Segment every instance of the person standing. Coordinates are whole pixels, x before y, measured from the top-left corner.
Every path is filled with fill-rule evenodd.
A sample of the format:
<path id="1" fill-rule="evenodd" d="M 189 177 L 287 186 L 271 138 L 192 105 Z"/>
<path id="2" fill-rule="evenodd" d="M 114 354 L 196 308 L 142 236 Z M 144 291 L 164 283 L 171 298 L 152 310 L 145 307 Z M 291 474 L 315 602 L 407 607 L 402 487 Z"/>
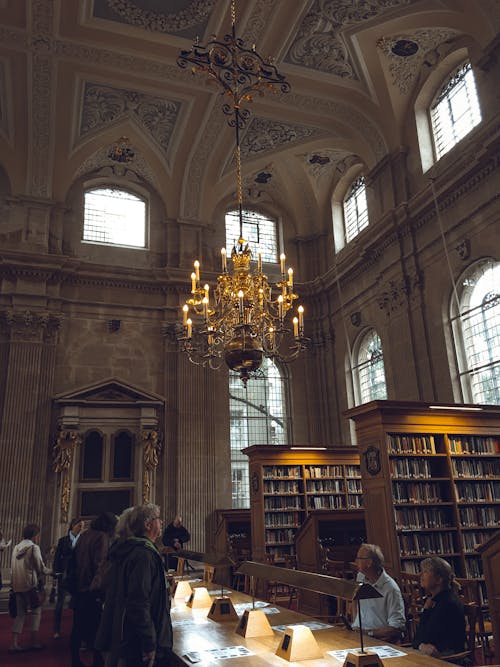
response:
<path id="1" fill-rule="evenodd" d="M 159 507 L 153 504 L 145 504 L 134 508 L 127 518 L 132 537 L 115 542 L 109 553 L 110 568 L 108 572 L 103 613 L 96 640 L 96 647 L 106 653 L 106 667 L 169 667 L 172 663 L 172 629 L 170 615 L 170 592 L 161 556 L 154 543 L 161 535 L 162 526 Z"/>
<path id="2" fill-rule="evenodd" d="M 184 544 L 190 540 L 190 533 L 182 524 L 182 518 L 180 515 L 176 515 L 173 520 L 165 529 L 162 536 L 162 544 L 176 551 L 182 549 Z M 177 557 L 173 555 L 169 551 L 165 551 L 166 557 L 166 566 L 167 570 L 170 568 L 176 569 L 177 565 Z"/>
<path id="3" fill-rule="evenodd" d="M 101 593 L 98 582 L 100 578 L 100 567 L 107 557 L 108 549 L 114 534 L 117 518 L 114 514 L 105 511 L 92 521 L 89 530 L 85 531 L 78 540 L 68 567 L 68 577 L 69 589 L 73 599 L 73 624 L 70 642 L 72 667 L 81 667 L 80 654 L 81 643 L 85 642 L 87 649 L 93 651 L 93 667 L 100 667 L 104 664 L 98 651 L 94 650 L 94 642 L 101 615 L 102 606 Z"/>
<path id="4" fill-rule="evenodd" d="M 20 636 L 23 630 L 26 612 L 31 609 L 31 633 L 29 650 L 43 649 L 43 645 L 39 642 L 38 635 L 41 618 L 41 605 L 32 593 L 40 590 L 43 585 L 44 576 L 52 571 L 44 565 L 39 545 L 40 535 L 40 527 L 36 524 L 27 524 L 23 530 L 23 540 L 14 547 L 12 555 L 12 566 L 11 581 L 12 589 L 16 594 L 17 614 L 12 627 L 12 643 L 9 651 L 15 653 L 25 650 L 20 644 Z"/>
<path id="5" fill-rule="evenodd" d="M 404 630 L 406 621 L 405 616 L 404 602 L 398 585 L 386 572 L 383 566 L 384 556 L 379 546 L 371 544 L 361 544 L 356 557 L 356 565 L 359 571 L 356 580 L 360 583 L 370 583 L 383 597 L 372 599 L 368 599 L 358 602 L 358 610 L 352 627 L 359 627 L 359 614 L 361 609 L 361 622 L 363 630 L 370 636 L 387 641 L 396 641 L 400 639 Z"/>
<path id="6" fill-rule="evenodd" d="M 66 572 L 70 558 L 83 529 L 84 523 L 80 517 L 72 518 L 67 535 L 59 539 L 53 561 L 53 572 L 57 582 L 57 596 L 56 605 L 54 611 L 54 625 L 53 630 L 55 639 L 61 638 L 60 632 L 62 612 L 65 599 L 68 594 L 66 580 Z"/>
<path id="7" fill-rule="evenodd" d="M 457 595 L 460 588 L 449 563 L 440 557 L 434 556 L 423 560 L 421 564 L 421 572 L 420 577 L 421 585 L 427 595 L 412 646 L 428 656 L 438 657 L 463 652 L 466 641 L 464 608 Z"/>

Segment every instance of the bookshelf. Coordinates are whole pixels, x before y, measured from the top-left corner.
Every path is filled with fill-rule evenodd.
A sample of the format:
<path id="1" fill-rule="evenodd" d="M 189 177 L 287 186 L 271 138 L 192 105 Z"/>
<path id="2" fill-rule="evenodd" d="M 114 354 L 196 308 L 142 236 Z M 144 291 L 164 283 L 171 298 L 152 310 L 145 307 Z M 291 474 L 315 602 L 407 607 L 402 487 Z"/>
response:
<path id="1" fill-rule="evenodd" d="M 249 458 L 251 515 L 252 519 L 252 560 L 262 560 L 267 556 L 272 556 L 277 563 L 283 562 L 286 556 L 295 556 L 295 539 L 297 531 L 311 512 L 319 510 L 358 510 L 362 508 L 361 474 L 357 449 L 352 447 L 323 448 L 301 447 L 292 447 L 277 445 L 254 445 L 242 450 Z"/>
<path id="2" fill-rule="evenodd" d="M 380 545 L 385 554 L 387 569 L 397 578 L 400 572 L 419 572 L 422 559 L 434 553 L 451 562 L 457 576 L 483 580 L 482 562 L 476 547 L 491 538 L 500 528 L 500 406 L 435 405 L 431 408 L 429 404 L 391 401 L 375 401 L 346 411 L 345 415 L 355 421 L 365 499 L 368 540 Z"/>

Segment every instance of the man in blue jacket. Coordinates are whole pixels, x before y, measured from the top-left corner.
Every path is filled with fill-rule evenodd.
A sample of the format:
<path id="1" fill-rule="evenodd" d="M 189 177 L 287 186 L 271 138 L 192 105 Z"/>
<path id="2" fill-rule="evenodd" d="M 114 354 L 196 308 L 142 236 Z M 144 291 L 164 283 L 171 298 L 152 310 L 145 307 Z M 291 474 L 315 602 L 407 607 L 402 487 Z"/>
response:
<path id="1" fill-rule="evenodd" d="M 116 541 L 110 550 L 108 558 L 109 566 L 106 571 L 103 586 L 105 593 L 105 602 L 96 643 L 96 647 L 107 654 L 106 665 L 116 667 L 167 667 L 171 666 L 172 630 L 170 615 L 170 594 L 162 559 L 154 543 L 162 533 L 162 522 L 158 505 L 147 504 L 133 508 L 128 517 L 128 526 L 133 537 Z"/>

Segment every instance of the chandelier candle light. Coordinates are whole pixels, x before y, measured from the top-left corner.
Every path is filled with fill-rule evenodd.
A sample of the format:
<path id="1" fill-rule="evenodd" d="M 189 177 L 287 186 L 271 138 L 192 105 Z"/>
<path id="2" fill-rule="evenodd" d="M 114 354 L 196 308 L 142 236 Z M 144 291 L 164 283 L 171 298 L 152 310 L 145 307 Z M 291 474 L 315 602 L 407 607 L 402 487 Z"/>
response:
<path id="1" fill-rule="evenodd" d="M 228 124 L 235 129 L 235 152 L 239 222 L 239 238 L 231 252 L 232 270 L 228 270 L 227 250 L 221 249 L 221 272 L 212 296 L 209 285 L 200 281 L 200 263 L 196 259 L 191 277 L 191 296 L 183 306 L 183 327 L 179 341 L 182 349 L 193 363 L 215 369 L 220 367 L 223 358 L 230 370 L 238 372 L 244 384 L 261 366 L 264 357 L 290 362 L 306 349 L 308 340 L 304 335 L 304 309 L 300 305 L 292 321 L 293 329 L 287 328 L 285 319 L 298 297 L 294 292 L 293 268 L 285 269 L 286 255 L 280 254 L 280 280 L 272 287 L 263 271 L 261 251 L 257 252 L 257 259 L 252 268 L 252 253 L 243 236 L 243 209 L 240 142 L 240 130 L 244 128 L 251 113 L 241 105 L 251 102 L 254 94 L 263 95 L 266 90 L 288 93 L 290 86 L 272 63 L 263 59 L 254 49 L 245 49 L 243 40 L 236 37 L 235 22 L 235 0 L 231 0 L 231 34 L 225 34 L 223 41 L 212 40 L 204 46 L 196 42 L 191 50 L 182 50 L 177 62 L 181 68 L 190 68 L 192 73 L 204 73 L 221 88 L 221 94 L 231 99 L 222 106 L 223 113 L 229 117 Z M 192 317 L 201 323 L 195 328 Z"/>

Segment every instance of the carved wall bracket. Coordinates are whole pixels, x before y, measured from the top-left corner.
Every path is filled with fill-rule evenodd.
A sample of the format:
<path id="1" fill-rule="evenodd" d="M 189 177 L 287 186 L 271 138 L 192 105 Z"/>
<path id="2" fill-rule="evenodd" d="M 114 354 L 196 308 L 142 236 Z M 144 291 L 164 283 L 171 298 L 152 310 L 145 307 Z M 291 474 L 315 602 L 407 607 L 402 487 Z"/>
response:
<path id="1" fill-rule="evenodd" d="M 53 470 L 60 475 L 60 508 L 61 512 L 60 523 L 67 523 L 71 492 L 71 478 L 72 466 L 75 450 L 82 442 L 81 436 L 75 431 L 66 431 L 64 430 L 59 432 L 58 436 L 52 450 L 53 466 Z"/>
<path id="2" fill-rule="evenodd" d="M 143 450 L 143 485 L 142 500 L 144 504 L 152 501 L 151 496 L 151 488 L 155 471 L 158 465 L 161 448 L 158 431 L 154 430 L 143 430 L 141 434 L 141 438 Z"/>

